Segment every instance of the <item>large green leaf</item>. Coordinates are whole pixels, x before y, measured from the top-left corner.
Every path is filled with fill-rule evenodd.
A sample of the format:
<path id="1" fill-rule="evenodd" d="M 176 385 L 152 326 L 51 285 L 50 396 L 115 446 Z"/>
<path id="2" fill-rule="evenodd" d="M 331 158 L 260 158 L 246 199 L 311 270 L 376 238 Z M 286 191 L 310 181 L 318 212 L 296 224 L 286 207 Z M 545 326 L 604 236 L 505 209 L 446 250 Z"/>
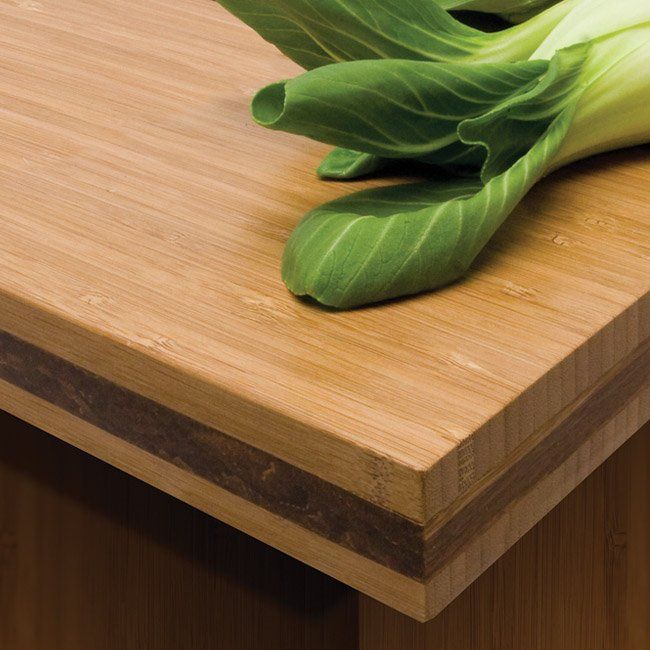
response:
<path id="1" fill-rule="evenodd" d="M 395 58 L 438 61 L 514 61 L 528 58 L 548 33 L 569 11 L 572 0 L 566 0 L 529 23 L 496 33 L 487 34 L 467 26 L 448 14 L 443 8 L 462 8 L 471 0 L 219 0 L 222 5 L 249 25 L 293 60 L 308 70 L 336 62 L 362 59 Z M 324 178 L 347 179 L 365 175 L 387 165 L 380 157 L 361 152 L 335 150 L 319 167 L 318 174 Z M 522 9 L 538 5 L 543 0 L 495 0 L 494 10 L 516 7 Z M 488 10 L 491 0 L 485 0 L 483 9 Z M 471 161 L 476 164 L 477 155 L 469 154 Z"/>
<path id="2" fill-rule="evenodd" d="M 545 173 L 567 134 L 580 96 L 580 71 L 587 54 L 586 45 L 560 51 L 536 88 L 525 88 L 519 96 L 511 97 L 485 115 L 461 124 L 459 129 L 464 139 L 484 147 L 488 153 L 483 172 L 484 186 L 471 179 L 400 186 L 379 190 L 371 190 L 329 203 L 309 213 L 296 229 L 288 242 L 283 261 L 283 278 L 289 289 L 298 295 L 308 295 L 324 304 L 340 308 L 347 308 L 436 288 L 460 277 L 528 190 Z M 502 140 L 502 134 L 507 132 L 514 145 Z"/>
<path id="3" fill-rule="evenodd" d="M 438 5 L 436 0 L 217 0 L 227 9 L 258 32 L 261 36 L 275 45 L 290 58 L 306 69 L 343 61 L 392 58 L 434 61 L 512 61 L 528 58 L 543 40 L 551 27 L 567 14 L 562 3 L 528 22 L 499 32 L 486 33 L 463 24 Z"/>
<path id="4" fill-rule="evenodd" d="M 541 139 L 549 124 L 565 107 L 574 106 L 584 91 L 581 79 L 591 45 L 580 44 L 562 51 L 550 61 L 548 70 L 537 85 L 507 99 L 493 109 L 478 117 L 463 121 L 458 128 L 458 135 L 462 142 L 483 147 L 488 154 L 481 170 L 481 178 L 485 182 L 505 172 L 523 156 Z"/>
<path id="5" fill-rule="evenodd" d="M 276 45 L 282 52 L 307 69 L 328 63 L 364 59 L 387 58 L 402 58 L 418 60 L 451 60 L 465 57 L 481 47 L 483 34 L 460 23 L 442 9 L 432 0 L 297 0 L 218 0 L 224 7 L 256 30 L 262 37 Z"/>
<path id="6" fill-rule="evenodd" d="M 221 5 L 259 33 L 262 38 L 272 43 L 288 57 L 306 69 L 310 69 L 329 64 L 336 61 L 329 52 L 320 45 L 316 35 L 307 30 L 305 26 L 295 20 L 290 12 L 285 9 L 282 3 L 274 0 L 217 0 Z"/>
<path id="7" fill-rule="evenodd" d="M 539 78 L 548 68 L 548 61 L 529 61 L 516 63 L 472 65 L 399 60 L 357 61 L 322 67 L 303 74 L 291 80 L 277 83 L 262 89 L 252 101 L 253 118 L 263 126 L 309 137 L 333 145 L 371 154 L 393 158 L 423 158 L 432 163 L 448 157 L 446 148 L 455 145 L 453 155 L 459 155 L 457 126 L 461 121 L 482 115 L 508 98 L 536 85 Z"/>

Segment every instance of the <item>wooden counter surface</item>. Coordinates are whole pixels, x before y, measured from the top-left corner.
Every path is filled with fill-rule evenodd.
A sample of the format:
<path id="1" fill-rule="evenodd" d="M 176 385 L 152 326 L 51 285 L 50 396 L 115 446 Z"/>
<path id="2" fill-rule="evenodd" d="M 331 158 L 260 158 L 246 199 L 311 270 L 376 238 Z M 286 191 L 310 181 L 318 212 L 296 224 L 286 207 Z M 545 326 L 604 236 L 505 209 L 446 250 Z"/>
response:
<path id="1" fill-rule="evenodd" d="M 248 102 L 258 86 L 297 73 L 296 67 L 210 0 L 0 0 L 0 407 L 413 617 L 427 620 L 443 608 L 649 419 L 650 148 L 643 147 L 579 163 L 546 179 L 525 200 L 463 282 L 433 294 L 351 312 L 331 312 L 292 298 L 281 284 L 278 270 L 284 242 L 305 210 L 370 183 L 321 183 L 312 172 L 326 148 L 302 139 L 258 128 L 249 119 Z"/>

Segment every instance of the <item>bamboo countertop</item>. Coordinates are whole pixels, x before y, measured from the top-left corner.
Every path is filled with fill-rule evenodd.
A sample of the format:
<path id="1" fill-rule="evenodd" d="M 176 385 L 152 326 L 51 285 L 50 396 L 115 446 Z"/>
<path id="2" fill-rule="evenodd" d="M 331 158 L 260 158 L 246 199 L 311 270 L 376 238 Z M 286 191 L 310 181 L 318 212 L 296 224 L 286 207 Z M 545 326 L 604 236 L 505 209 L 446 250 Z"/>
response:
<path id="1" fill-rule="evenodd" d="M 650 150 L 646 147 L 603 156 L 573 166 L 546 179 L 525 200 L 463 282 L 433 294 L 351 312 L 330 312 L 292 298 L 280 281 L 279 264 L 284 242 L 303 213 L 316 204 L 369 184 L 320 182 L 312 171 L 327 149 L 306 140 L 258 128 L 249 119 L 248 103 L 256 87 L 297 73 L 296 67 L 210 0 L 0 0 L 0 407 L 420 619 L 432 617 L 647 420 L 650 316 Z"/>

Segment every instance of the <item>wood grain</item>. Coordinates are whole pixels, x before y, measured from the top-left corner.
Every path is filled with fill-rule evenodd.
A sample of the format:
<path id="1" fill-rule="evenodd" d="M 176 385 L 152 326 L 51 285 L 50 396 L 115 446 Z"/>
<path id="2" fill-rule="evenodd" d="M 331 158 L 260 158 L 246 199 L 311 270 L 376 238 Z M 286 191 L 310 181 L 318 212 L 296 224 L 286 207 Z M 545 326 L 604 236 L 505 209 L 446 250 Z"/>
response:
<path id="1" fill-rule="evenodd" d="M 0 412 L 0 426 L 5 435 L 0 450 L 0 647 L 15 650 L 141 650 L 222 649 L 233 650 L 306 650 L 356 650 L 357 600 L 354 591 L 310 568 L 22 422 Z"/>
<path id="2" fill-rule="evenodd" d="M 16 650 L 139 649 L 176 650 L 184 648 L 315 650 L 578 650 L 645 650 L 650 643 L 650 462 L 650 425 L 633 437 L 438 617 L 427 624 L 417 623 L 178 501 L 14 418 L 0 412 L 0 424 L 5 435 L 0 450 L 0 646 Z"/>
<path id="3" fill-rule="evenodd" d="M 436 618 L 425 624 L 420 624 L 362 595 L 360 605 L 360 650 L 572 650 L 643 650 L 650 647 L 650 534 L 650 426 L 646 426 L 621 448 L 468 589 Z"/>
<path id="4" fill-rule="evenodd" d="M 0 379 L 0 406 L 69 443 L 117 467 L 303 561 L 408 615 L 421 621 L 430 619 L 439 612 L 530 529 L 576 485 L 603 462 L 648 419 L 650 408 L 650 386 L 644 389 L 626 404 L 610 422 L 594 433 L 559 467 L 535 484 L 534 488 L 514 501 L 478 534 L 466 540 L 466 545 L 456 557 L 424 583 L 409 578 L 308 530 L 220 487 L 212 481 L 206 480 L 158 454 L 151 453 L 103 430 L 35 395 Z"/>
<path id="5" fill-rule="evenodd" d="M 423 585 L 345 548 L 296 524 L 227 491 L 212 482 L 191 474 L 159 456 L 150 453 L 102 430 L 32 394 L 0 379 L 0 408 L 97 458 L 102 460 L 186 503 L 314 567 L 354 588 L 382 600 L 419 619 L 424 619 L 427 599 Z"/>
<path id="6" fill-rule="evenodd" d="M 458 500 L 449 511 L 443 511 L 429 523 L 424 533 L 425 539 L 424 550 L 427 576 L 444 567 L 495 518 L 509 508 L 516 499 L 527 493 L 550 473 L 560 467 L 601 428 L 619 414 L 623 407 L 636 397 L 650 385 L 650 340 L 628 358 L 623 360 L 598 382 L 596 386 L 527 440 L 504 464 L 501 469 L 486 477 Z M 640 418 L 640 425 L 646 420 Z M 517 489 L 513 495 L 513 485 Z"/>
<path id="7" fill-rule="evenodd" d="M 650 162 L 646 149 L 599 158 L 547 179 L 527 200 L 466 281 L 430 296 L 350 313 L 328 313 L 290 298 L 279 280 L 278 266 L 285 239 L 305 209 L 366 184 L 319 183 L 312 171 L 324 147 L 252 126 L 247 105 L 254 88 L 297 70 L 212 1 L 74 0 L 18 4 L 2 0 L 0 48 L 3 149 L 0 172 L 0 327 L 118 383 L 415 520 L 425 522 L 642 342 L 648 333 L 648 185 Z"/>
<path id="8" fill-rule="evenodd" d="M 247 104 L 256 86 L 297 72 L 295 67 L 209 0 L 62 0 L 57 3 L 0 1 L 0 130 L 0 331 L 59 363 L 50 379 L 65 403 L 37 390 L 33 400 L 20 391 L 30 381 L 24 359 L 2 358 L 4 408 L 64 438 L 64 419 L 83 431 L 84 447 L 206 509 L 230 513 L 228 521 L 288 551 L 420 618 L 433 616 L 537 521 L 521 513 L 524 502 L 540 518 L 647 420 L 644 355 L 649 337 L 650 159 L 648 147 L 602 156 L 552 175 L 531 193 L 463 282 L 431 295 L 347 313 L 325 311 L 290 297 L 278 278 L 279 259 L 287 235 L 307 208 L 369 183 L 332 184 L 318 181 L 312 173 L 324 147 L 251 125 Z M 103 404 L 85 383 L 66 382 L 65 367 L 154 407 L 131 412 L 125 445 L 116 422 L 88 408 Z M 271 463 L 291 476 L 264 495 L 259 488 Z M 148 429 L 138 418 L 156 411 L 178 426 L 177 437 L 157 419 Z M 228 452 L 245 450 L 248 460 L 228 475 Z M 379 519 L 360 517 L 357 531 L 349 503 Z M 517 514 L 523 521 L 505 528 L 501 518 Z M 207 503 L 207 494 L 220 495 L 229 505 Z M 561 485 L 547 483 L 547 475 L 561 476 Z M 602 386 L 609 386 L 609 399 L 598 397 Z M 174 480 L 159 478 L 160 471 L 173 472 Z M 270 531 L 258 522 L 275 521 Z"/>
<path id="9" fill-rule="evenodd" d="M 423 527 L 395 513 L 384 509 L 266 453 L 118 386 L 0 331 L 0 378 L 67 411 L 77 417 L 177 466 L 190 475 L 200 477 L 238 496 L 400 573 L 419 580 L 424 577 Z"/>
<path id="10" fill-rule="evenodd" d="M 118 386 L 6 333 L 0 332 L 0 378 L 140 448 L 255 504 L 404 575 L 423 582 L 448 566 L 521 494 L 527 494 L 545 475 L 561 466 L 574 452 L 633 400 L 650 381 L 650 344 L 646 344 L 607 373 L 595 386 L 533 437 L 501 469 L 466 494 L 447 512 L 443 512 L 425 527 L 368 502 L 268 454 Z"/>
<path id="11" fill-rule="evenodd" d="M 419 620 L 427 620 L 435 616 L 480 576 L 483 572 L 512 547 L 565 497 L 582 481 L 607 460 L 650 416 L 650 386 L 648 386 L 606 425 L 596 432 L 575 451 L 562 465 L 539 480 L 527 494 L 521 494 L 490 522 L 482 532 L 474 536 L 457 556 L 430 579 L 426 586 L 425 613 Z"/>

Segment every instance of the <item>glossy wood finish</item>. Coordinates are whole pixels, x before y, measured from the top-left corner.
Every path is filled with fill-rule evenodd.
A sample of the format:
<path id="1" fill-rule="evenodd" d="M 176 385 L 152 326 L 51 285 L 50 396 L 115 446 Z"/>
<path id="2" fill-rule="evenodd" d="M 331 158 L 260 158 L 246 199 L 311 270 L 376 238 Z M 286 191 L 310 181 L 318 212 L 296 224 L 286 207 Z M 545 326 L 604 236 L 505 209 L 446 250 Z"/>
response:
<path id="1" fill-rule="evenodd" d="M 551 176 L 530 194 L 466 280 L 435 294 L 348 313 L 325 311 L 290 297 L 277 277 L 283 242 L 306 208 L 368 183 L 320 183 L 312 173 L 324 147 L 251 125 L 247 105 L 254 88 L 297 69 L 209 0 L 62 0 L 57 3 L 0 1 L 0 125 L 4 141 L 0 157 L 0 406 L 421 620 L 435 615 L 647 420 L 648 286 L 650 160 L 647 147 L 593 159 Z"/>

